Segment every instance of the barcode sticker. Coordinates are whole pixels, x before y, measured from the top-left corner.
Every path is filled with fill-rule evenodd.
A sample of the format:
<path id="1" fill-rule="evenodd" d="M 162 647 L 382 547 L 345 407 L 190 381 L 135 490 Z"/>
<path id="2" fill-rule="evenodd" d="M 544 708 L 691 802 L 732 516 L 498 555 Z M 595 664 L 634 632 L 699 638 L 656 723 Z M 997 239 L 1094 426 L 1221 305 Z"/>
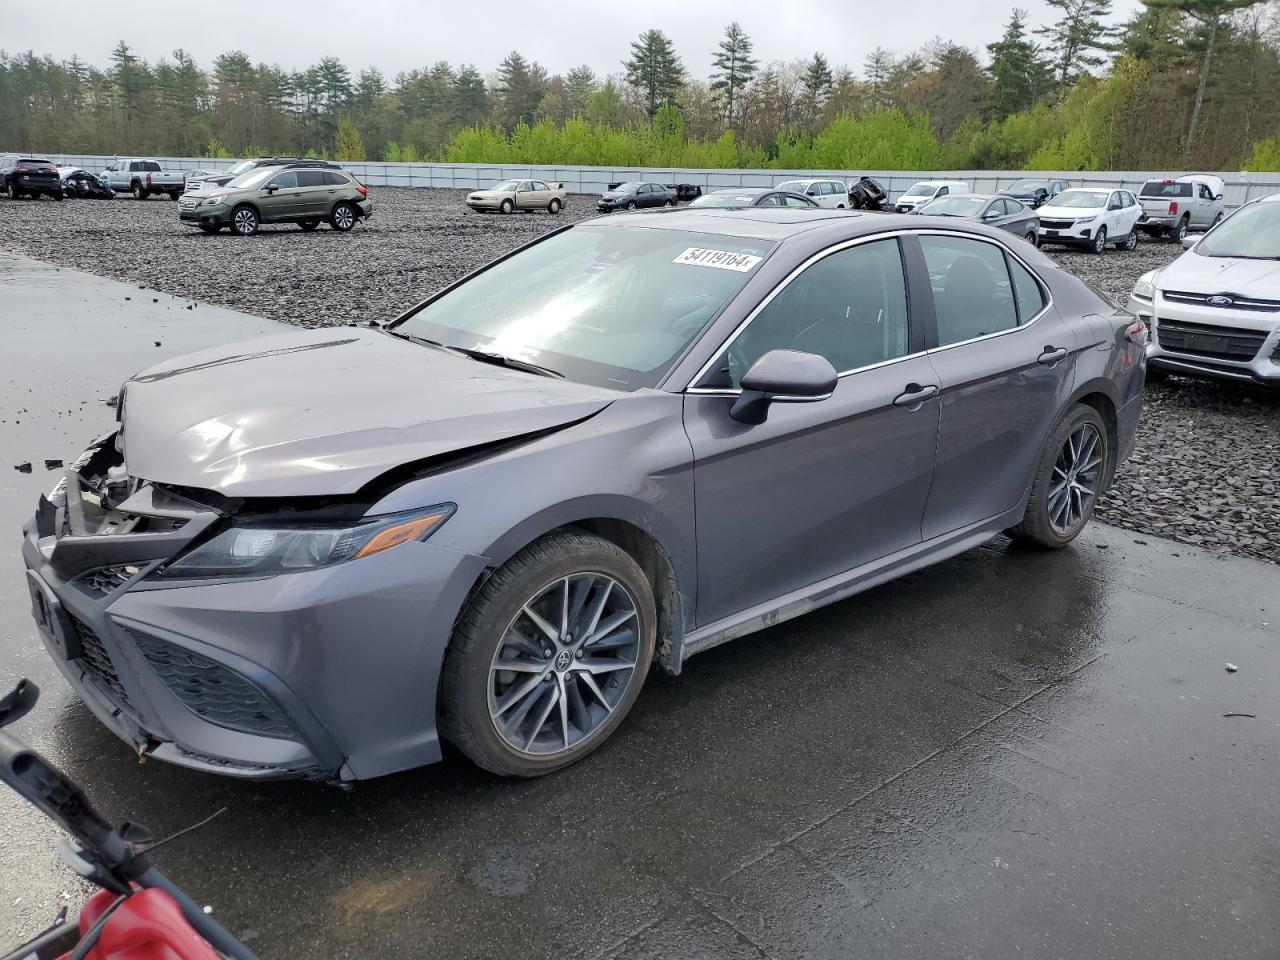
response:
<path id="1" fill-rule="evenodd" d="M 759 256 L 705 248 L 688 248 L 674 259 L 673 263 L 726 269 L 741 272 L 749 272 L 763 259 Z"/>

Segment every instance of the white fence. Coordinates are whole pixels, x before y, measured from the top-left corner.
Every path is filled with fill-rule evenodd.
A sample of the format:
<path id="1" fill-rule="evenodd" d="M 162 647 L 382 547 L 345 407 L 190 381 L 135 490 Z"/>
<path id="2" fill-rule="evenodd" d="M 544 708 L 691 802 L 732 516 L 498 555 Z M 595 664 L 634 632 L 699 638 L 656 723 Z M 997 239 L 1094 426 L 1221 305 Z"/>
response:
<path id="1" fill-rule="evenodd" d="M 667 183 L 692 183 L 708 190 L 723 187 L 770 186 L 788 179 L 826 177 L 848 181 L 864 173 L 877 178 L 894 197 L 902 193 L 908 186 L 920 179 L 951 179 L 967 181 L 975 192 L 994 192 L 1023 177 L 1062 178 L 1077 186 L 1118 187 L 1135 190 L 1148 179 L 1180 175 L 1173 171 L 1044 172 L 1004 171 L 859 171 L 837 170 L 807 171 L 706 169 L 420 163 L 349 162 L 342 164 L 369 186 L 436 188 L 468 190 L 490 186 L 496 181 L 512 178 L 529 178 L 563 182 L 570 193 L 591 194 L 603 192 L 609 183 L 630 180 L 651 180 Z M 1230 208 L 1280 190 L 1280 173 L 1219 173 L 1225 184 L 1225 201 Z M 219 170 L 232 166 L 238 159 L 184 158 L 157 158 L 166 169 Z M 56 163 L 75 165 L 97 173 L 112 163 L 116 157 L 55 154 L 47 156 Z"/>

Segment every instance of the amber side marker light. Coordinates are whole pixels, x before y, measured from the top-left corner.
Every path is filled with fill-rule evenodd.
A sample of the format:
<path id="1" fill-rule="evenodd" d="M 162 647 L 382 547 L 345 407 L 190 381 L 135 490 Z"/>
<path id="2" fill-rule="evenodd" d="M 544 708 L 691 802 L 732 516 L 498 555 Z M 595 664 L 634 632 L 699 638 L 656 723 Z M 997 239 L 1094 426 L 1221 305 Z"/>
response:
<path id="1" fill-rule="evenodd" d="M 411 541 L 422 539 L 451 515 L 452 511 L 444 510 L 435 513 L 410 519 L 380 531 L 354 555 L 353 559 L 362 558 Z"/>

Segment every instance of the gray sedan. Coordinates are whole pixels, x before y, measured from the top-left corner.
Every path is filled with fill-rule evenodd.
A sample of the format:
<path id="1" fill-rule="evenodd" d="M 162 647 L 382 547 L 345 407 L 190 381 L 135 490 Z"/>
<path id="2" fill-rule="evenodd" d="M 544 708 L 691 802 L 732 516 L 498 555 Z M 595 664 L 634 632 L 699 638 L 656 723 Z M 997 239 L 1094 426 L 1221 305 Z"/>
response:
<path id="1" fill-rule="evenodd" d="M 713 207 L 724 208 L 769 207 L 787 207 L 803 209 L 816 209 L 821 207 L 818 203 L 806 195 L 790 191 L 759 187 L 719 189 L 706 193 L 692 201 L 689 206 L 695 208 Z"/>
<path id="2" fill-rule="evenodd" d="M 130 378 L 117 399 L 118 423 L 73 463 L 24 529 L 23 549 L 36 624 L 56 665 L 101 721 L 143 755 L 222 774 L 348 782 L 438 761 L 444 737 L 479 765 L 506 776 L 536 776 L 565 766 L 595 749 L 623 722 L 653 665 L 678 674 L 692 655 L 962 552 L 1002 532 L 1039 547 L 1063 548 L 1079 534 L 1134 442 L 1145 369 L 1145 327 L 1035 250 L 981 225 L 908 216 L 759 208 L 748 211 L 686 210 L 585 221 L 547 235 L 430 297 L 390 324 L 300 330 L 165 361 Z"/>
<path id="3" fill-rule="evenodd" d="M 988 194 L 955 194 L 934 199 L 918 210 L 919 215 L 957 218 L 967 220 L 1003 230 L 1023 238 L 1033 245 L 1038 245 L 1039 227 L 1039 218 L 1035 210 L 1015 198 Z"/>

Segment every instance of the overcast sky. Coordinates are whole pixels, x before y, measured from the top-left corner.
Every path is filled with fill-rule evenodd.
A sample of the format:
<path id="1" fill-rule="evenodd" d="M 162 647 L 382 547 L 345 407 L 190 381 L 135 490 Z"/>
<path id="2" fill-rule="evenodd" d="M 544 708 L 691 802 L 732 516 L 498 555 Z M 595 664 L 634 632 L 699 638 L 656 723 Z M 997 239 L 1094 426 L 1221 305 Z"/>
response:
<path id="1" fill-rule="evenodd" d="M 0 47 L 10 54 L 30 50 L 62 60 L 76 54 L 93 65 L 104 65 L 117 41 L 123 38 L 140 55 L 151 62 L 182 46 L 205 68 L 217 54 L 242 49 L 252 60 L 300 69 L 329 54 L 341 58 L 355 75 L 362 68 L 375 65 L 390 79 L 398 72 L 442 60 L 473 63 L 486 76 L 513 47 L 558 74 L 585 62 L 601 76 L 618 72 L 632 40 L 643 30 L 657 26 L 669 35 L 689 72 L 705 79 L 714 47 L 728 22 L 736 19 L 753 39 L 760 61 L 789 60 L 822 51 L 835 66 L 846 65 L 859 72 L 866 53 L 878 45 L 904 53 L 939 35 L 974 49 L 985 59 L 985 45 L 997 38 L 1015 3 L 1029 10 L 1033 25 L 1052 19 L 1044 0 L 898 0 L 892 4 L 822 0 L 649 0 L 640 3 L 492 0 L 470 7 L 464 2 L 393 0 L 316 0 L 278 4 L 252 0 L 130 0 L 118 7 L 89 3 L 67 7 L 52 2 L 0 2 Z M 1138 8 L 1138 0 L 1115 0 L 1117 21 Z"/>

